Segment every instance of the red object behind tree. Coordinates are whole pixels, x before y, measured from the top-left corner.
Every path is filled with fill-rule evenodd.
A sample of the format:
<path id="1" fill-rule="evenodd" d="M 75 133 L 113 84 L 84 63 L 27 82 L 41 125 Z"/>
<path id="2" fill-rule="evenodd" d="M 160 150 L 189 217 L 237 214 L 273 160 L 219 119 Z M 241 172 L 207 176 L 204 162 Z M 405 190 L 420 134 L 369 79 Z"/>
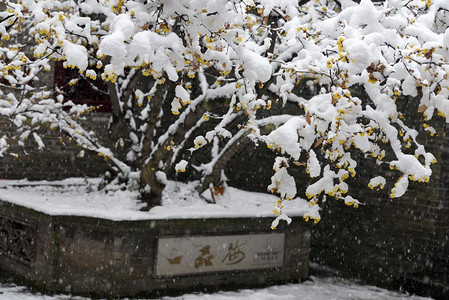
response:
<path id="1" fill-rule="evenodd" d="M 64 68 L 61 62 L 55 62 L 55 75 L 54 82 L 57 87 L 64 92 L 64 96 L 66 100 L 70 100 L 77 104 L 85 104 L 98 107 L 97 111 L 104 112 L 111 112 L 111 103 L 106 86 L 101 79 L 94 80 L 82 77 L 76 70 L 69 68 Z M 79 79 L 76 84 L 70 85 L 68 84 L 73 79 Z"/>

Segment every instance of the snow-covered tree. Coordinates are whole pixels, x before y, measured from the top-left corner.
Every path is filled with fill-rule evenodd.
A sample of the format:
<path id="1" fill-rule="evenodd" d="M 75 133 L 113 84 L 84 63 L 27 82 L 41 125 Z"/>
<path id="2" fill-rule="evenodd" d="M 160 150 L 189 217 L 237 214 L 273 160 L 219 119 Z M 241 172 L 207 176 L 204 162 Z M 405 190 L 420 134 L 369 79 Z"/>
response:
<path id="1" fill-rule="evenodd" d="M 305 167 L 313 180 L 305 195 L 313 206 L 326 195 L 344 200 L 347 205 L 359 206 L 360 202 L 348 190 L 347 178 L 358 176 L 355 155 L 370 156 L 380 164 L 387 164 L 401 174 L 391 191 L 392 198 L 405 194 L 410 180 L 428 182 L 435 159 L 418 140 L 419 134 L 437 134 L 430 121 L 434 115 L 449 116 L 448 56 L 449 52 L 449 2 L 442 0 L 387 0 L 383 2 L 339 0 L 284 1 L 256 0 L 146 0 L 127 1 L 121 0 L 27 0 L 17 1 L 5 0 L 0 15 L 0 58 L 1 84 L 4 88 L 0 95 L 0 114 L 10 119 L 19 128 L 18 143 L 32 134 L 41 148 L 45 146 L 34 130 L 40 124 L 45 123 L 66 133 L 86 151 L 96 152 L 108 160 L 122 182 L 139 181 L 142 199 L 150 205 L 158 204 L 168 176 L 189 169 L 203 181 L 203 189 L 221 185 L 223 167 L 245 141 L 263 143 L 278 153 L 269 190 L 279 195 L 274 211 L 279 215 L 272 227 L 282 219 L 289 220 L 282 210 L 282 202 L 298 196 L 295 181 L 288 168 Z M 65 101 L 61 90 L 47 91 L 37 83 L 41 73 L 51 70 L 51 60 L 62 60 L 65 68 L 74 68 L 84 80 L 100 78 L 106 83 L 112 106 L 111 147 L 106 147 L 80 125 L 79 121 L 90 108 Z M 383 187 L 388 179 L 374 174 L 369 187 Z M 406 122 L 411 106 L 424 117 L 417 122 Z M 0 153 L 6 152 L 10 139 L 0 138 Z M 201 152 L 202 163 L 189 164 L 189 159 Z M 306 217 L 319 220 L 319 214 Z M 407 105 L 398 105 L 397 101 L 407 101 Z M 415 128 L 416 123 L 424 128 Z"/>

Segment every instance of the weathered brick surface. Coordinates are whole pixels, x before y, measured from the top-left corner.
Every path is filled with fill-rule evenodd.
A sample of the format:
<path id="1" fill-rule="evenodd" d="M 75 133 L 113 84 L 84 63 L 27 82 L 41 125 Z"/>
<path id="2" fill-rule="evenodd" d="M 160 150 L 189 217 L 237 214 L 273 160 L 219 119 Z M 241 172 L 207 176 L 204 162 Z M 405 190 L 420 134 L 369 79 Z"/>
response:
<path id="1" fill-rule="evenodd" d="M 426 136 L 423 142 L 436 156 L 438 163 L 432 167 L 433 174 L 429 184 L 410 182 L 409 189 L 402 198 L 390 199 L 387 191 L 372 191 L 367 188 L 368 179 L 374 176 L 375 165 L 365 161 L 365 165 L 359 174 L 362 184 L 351 184 L 354 195 L 365 204 L 356 209 L 349 207 L 338 201 L 327 201 L 322 212 L 322 221 L 314 227 L 313 234 L 311 256 L 312 261 L 329 266 L 345 275 L 358 278 L 379 285 L 390 287 L 400 286 L 418 293 L 440 297 L 448 296 L 449 288 L 444 292 L 444 286 L 449 287 L 448 271 L 449 267 L 448 229 L 449 223 L 448 213 L 449 199 L 447 195 L 449 170 L 445 167 L 448 157 L 448 140 L 445 133 L 446 129 L 440 124 L 442 135 L 436 139 Z M 409 285 L 409 278 L 413 278 L 423 286 Z M 390 172 L 393 177 L 389 178 L 395 181 L 394 172 Z M 442 288 L 438 288 L 436 284 L 443 284 Z"/>
<path id="2" fill-rule="evenodd" d="M 421 132 L 421 143 L 436 156 L 438 163 L 432 166 L 433 174 L 429 183 L 411 182 L 407 193 L 401 198 L 390 199 L 389 192 L 399 175 L 396 171 L 391 171 L 388 165 L 377 165 L 370 159 L 358 159 L 358 169 L 357 180 L 348 181 L 350 194 L 365 204 L 356 209 L 345 205 L 340 201 L 330 198 L 323 204 L 322 219 L 313 229 L 311 256 L 312 261 L 332 268 L 342 275 L 361 279 L 373 284 L 397 288 L 401 285 L 408 289 L 424 294 L 445 298 L 449 289 L 449 169 L 445 167 L 449 159 L 449 140 L 443 120 L 436 118 L 431 122 L 439 131 L 439 137 L 433 137 Z M 252 190 L 264 192 L 270 183 L 271 169 L 275 155 L 262 144 L 257 149 L 252 145 L 249 150 L 250 156 L 237 158 L 228 165 L 226 174 L 229 179 L 229 184 Z M 294 168 L 291 173 L 298 179 L 298 195 L 302 196 L 310 180 L 304 171 Z M 382 174 L 389 182 L 384 190 L 375 191 L 368 189 L 368 183 L 371 178 Z M 417 108 L 410 106 L 407 111 L 414 117 L 405 121 L 419 130 L 419 122 L 422 117 L 413 113 Z M 408 278 L 413 278 L 426 286 L 424 288 L 408 285 Z M 444 285 L 438 292 L 437 283 Z M 445 285 L 447 287 L 446 294 L 442 294 Z"/>
<path id="3" fill-rule="evenodd" d="M 43 128 L 38 131 L 46 147 L 39 150 L 31 133 L 23 148 L 13 141 L 12 142 L 7 154 L 0 158 L 0 178 L 9 179 L 21 179 L 26 178 L 32 180 L 53 180 L 71 177 L 86 177 L 98 176 L 106 171 L 108 167 L 103 159 L 85 150 L 86 156 L 81 159 L 78 155 L 82 149 L 74 142 L 70 142 L 68 138 L 58 130 L 50 130 L 47 128 Z M 88 128 L 98 133 L 99 138 L 103 138 L 107 136 L 107 126 L 110 115 L 98 113 L 89 115 L 86 121 Z M 16 126 L 4 119 L 0 119 L 0 131 L 1 135 L 15 134 Z M 17 154 L 17 158 L 13 155 L 9 154 Z"/>

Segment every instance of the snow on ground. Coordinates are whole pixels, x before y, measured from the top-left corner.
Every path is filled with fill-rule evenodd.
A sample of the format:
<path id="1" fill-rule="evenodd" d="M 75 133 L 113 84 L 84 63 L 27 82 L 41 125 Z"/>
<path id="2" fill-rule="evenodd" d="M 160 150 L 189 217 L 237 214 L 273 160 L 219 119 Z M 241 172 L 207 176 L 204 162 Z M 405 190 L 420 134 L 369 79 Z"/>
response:
<path id="1" fill-rule="evenodd" d="M 236 300 L 240 299 L 251 300 L 269 300 L 273 299 L 282 300 L 328 300 L 332 299 L 337 300 L 353 300 L 357 299 L 364 300 L 408 299 L 408 300 L 431 299 L 414 296 L 409 296 L 372 286 L 363 285 L 350 281 L 337 278 L 328 278 L 312 277 L 312 281 L 306 281 L 303 283 L 282 285 L 259 289 L 245 289 L 237 291 L 218 292 L 211 294 L 187 294 L 176 297 L 164 297 L 163 300 Z M 78 297 L 73 297 L 69 295 L 63 295 L 47 296 L 36 293 L 32 293 L 24 287 L 4 284 L 0 284 L 0 300 L 88 300 L 88 298 Z"/>
<path id="2" fill-rule="evenodd" d="M 275 217 L 272 211 L 277 198 L 273 195 L 243 191 L 230 187 L 226 189 L 225 194 L 217 199 L 217 204 L 208 203 L 205 199 L 211 192 L 205 191 L 205 197 L 200 197 L 195 188 L 195 183 L 186 184 L 170 181 L 163 194 L 162 206 L 154 207 L 148 212 L 138 211 L 143 205 L 137 198 L 137 192 L 116 190 L 107 192 L 96 190 L 100 179 L 90 179 L 73 178 L 54 182 L 41 181 L 33 182 L 25 180 L 0 180 L 0 199 L 12 203 L 24 206 L 52 215 L 69 215 L 88 216 L 116 220 L 133 220 L 179 218 L 197 218 L 244 217 Z M 284 211 L 290 216 L 302 216 L 306 213 L 310 215 L 318 213 L 318 207 L 309 205 L 307 201 L 298 198 L 284 203 Z"/>

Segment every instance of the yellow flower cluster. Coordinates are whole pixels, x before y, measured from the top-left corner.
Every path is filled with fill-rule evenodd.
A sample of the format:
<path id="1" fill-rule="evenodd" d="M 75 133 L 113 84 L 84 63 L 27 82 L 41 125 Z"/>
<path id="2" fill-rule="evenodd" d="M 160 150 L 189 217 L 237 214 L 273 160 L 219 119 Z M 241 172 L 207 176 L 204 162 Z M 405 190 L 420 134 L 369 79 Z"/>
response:
<path id="1" fill-rule="evenodd" d="M 20 66 L 16 65 L 8 65 L 4 67 L 2 71 L 5 70 L 3 71 L 15 70 L 19 70 L 20 68 Z"/>
<path id="2" fill-rule="evenodd" d="M 309 203 L 311 206 L 315 206 L 318 202 L 318 198 L 314 197 L 316 198 L 311 199 L 309 202 Z"/>
<path id="3" fill-rule="evenodd" d="M 282 212 L 283 207 L 282 203 L 283 201 L 280 197 L 275 204 L 273 210 L 271 211 L 277 215 L 280 215 Z"/>
<path id="4" fill-rule="evenodd" d="M 322 218 L 312 216 L 305 214 L 303 217 L 306 222 L 309 222 L 307 221 L 312 220 L 315 224 L 319 222 L 321 219 Z"/>
<path id="5" fill-rule="evenodd" d="M 428 183 L 429 181 L 429 177 L 427 176 L 423 176 L 425 177 L 417 179 L 414 175 L 410 175 L 409 178 L 409 179 L 413 181 L 424 182 Z"/>
<path id="6" fill-rule="evenodd" d="M 200 148 L 203 144 L 201 141 L 197 140 L 196 142 L 195 140 L 194 148 L 196 149 Z M 178 113 L 179 115 L 179 112 Z"/>
<path id="7" fill-rule="evenodd" d="M 97 78 L 97 76 L 95 72 L 86 72 L 85 76 L 88 78 L 93 79 L 91 80 L 96 80 Z"/>
<path id="8" fill-rule="evenodd" d="M 66 62 L 64 62 L 63 65 L 64 68 L 68 68 L 75 69 L 75 66 Z"/>
<path id="9" fill-rule="evenodd" d="M 195 72 L 191 71 L 189 71 L 187 75 L 188 75 L 189 78 L 195 78 Z"/>
<path id="10" fill-rule="evenodd" d="M 103 157 L 106 159 L 110 159 L 112 156 L 111 155 L 107 155 L 101 152 L 98 152 L 98 156 Z"/>
<path id="11" fill-rule="evenodd" d="M 79 79 L 73 79 L 71 80 L 70 80 L 68 84 L 69 86 L 73 86 L 78 83 Z"/>
<path id="12" fill-rule="evenodd" d="M 368 187 L 371 189 L 373 189 L 378 187 L 380 189 L 384 189 L 384 184 L 382 183 L 376 184 L 378 185 L 373 185 L 370 183 L 369 182 Z"/>
<path id="13" fill-rule="evenodd" d="M 116 5 L 111 7 L 112 11 L 118 14 L 120 14 L 122 11 L 122 7 L 124 6 L 125 0 L 118 0 L 117 4 Z M 107 1 L 106 2 L 106 3 L 110 1 L 109 0 Z"/>
<path id="14" fill-rule="evenodd" d="M 336 185 L 332 190 L 327 192 L 328 195 L 332 197 L 339 197 L 343 194 L 347 193 L 348 191 L 344 189 L 339 185 Z"/>
<path id="15" fill-rule="evenodd" d="M 345 200 L 345 205 L 350 206 L 354 206 L 354 208 L 358 208 L 359 205 L 358 202 L 354 201 L 349 201 Z"/>
<path id="16" fill-rule="evenodd" d="M 344 50 L 343 41 L 344 43 L 345 38 L 342 36 L 340 36 L 337 41 L 337 45 L 338 49 L 339 52 L 343 52 Z"/>
<path id="17" fill-rule="evenodd" d="M 104 81 L 108 82 L 109 81 L 113 83 L 117 81 L 118 75 L 114 73 L 102 73 L 101 77 Z"/>
<path id="18" fill-rule="evenodd" d="M 373 76 L 370 76 L 368 80 L 369 83 L 374 84 L 378 82 L 378 79 Z"/>

